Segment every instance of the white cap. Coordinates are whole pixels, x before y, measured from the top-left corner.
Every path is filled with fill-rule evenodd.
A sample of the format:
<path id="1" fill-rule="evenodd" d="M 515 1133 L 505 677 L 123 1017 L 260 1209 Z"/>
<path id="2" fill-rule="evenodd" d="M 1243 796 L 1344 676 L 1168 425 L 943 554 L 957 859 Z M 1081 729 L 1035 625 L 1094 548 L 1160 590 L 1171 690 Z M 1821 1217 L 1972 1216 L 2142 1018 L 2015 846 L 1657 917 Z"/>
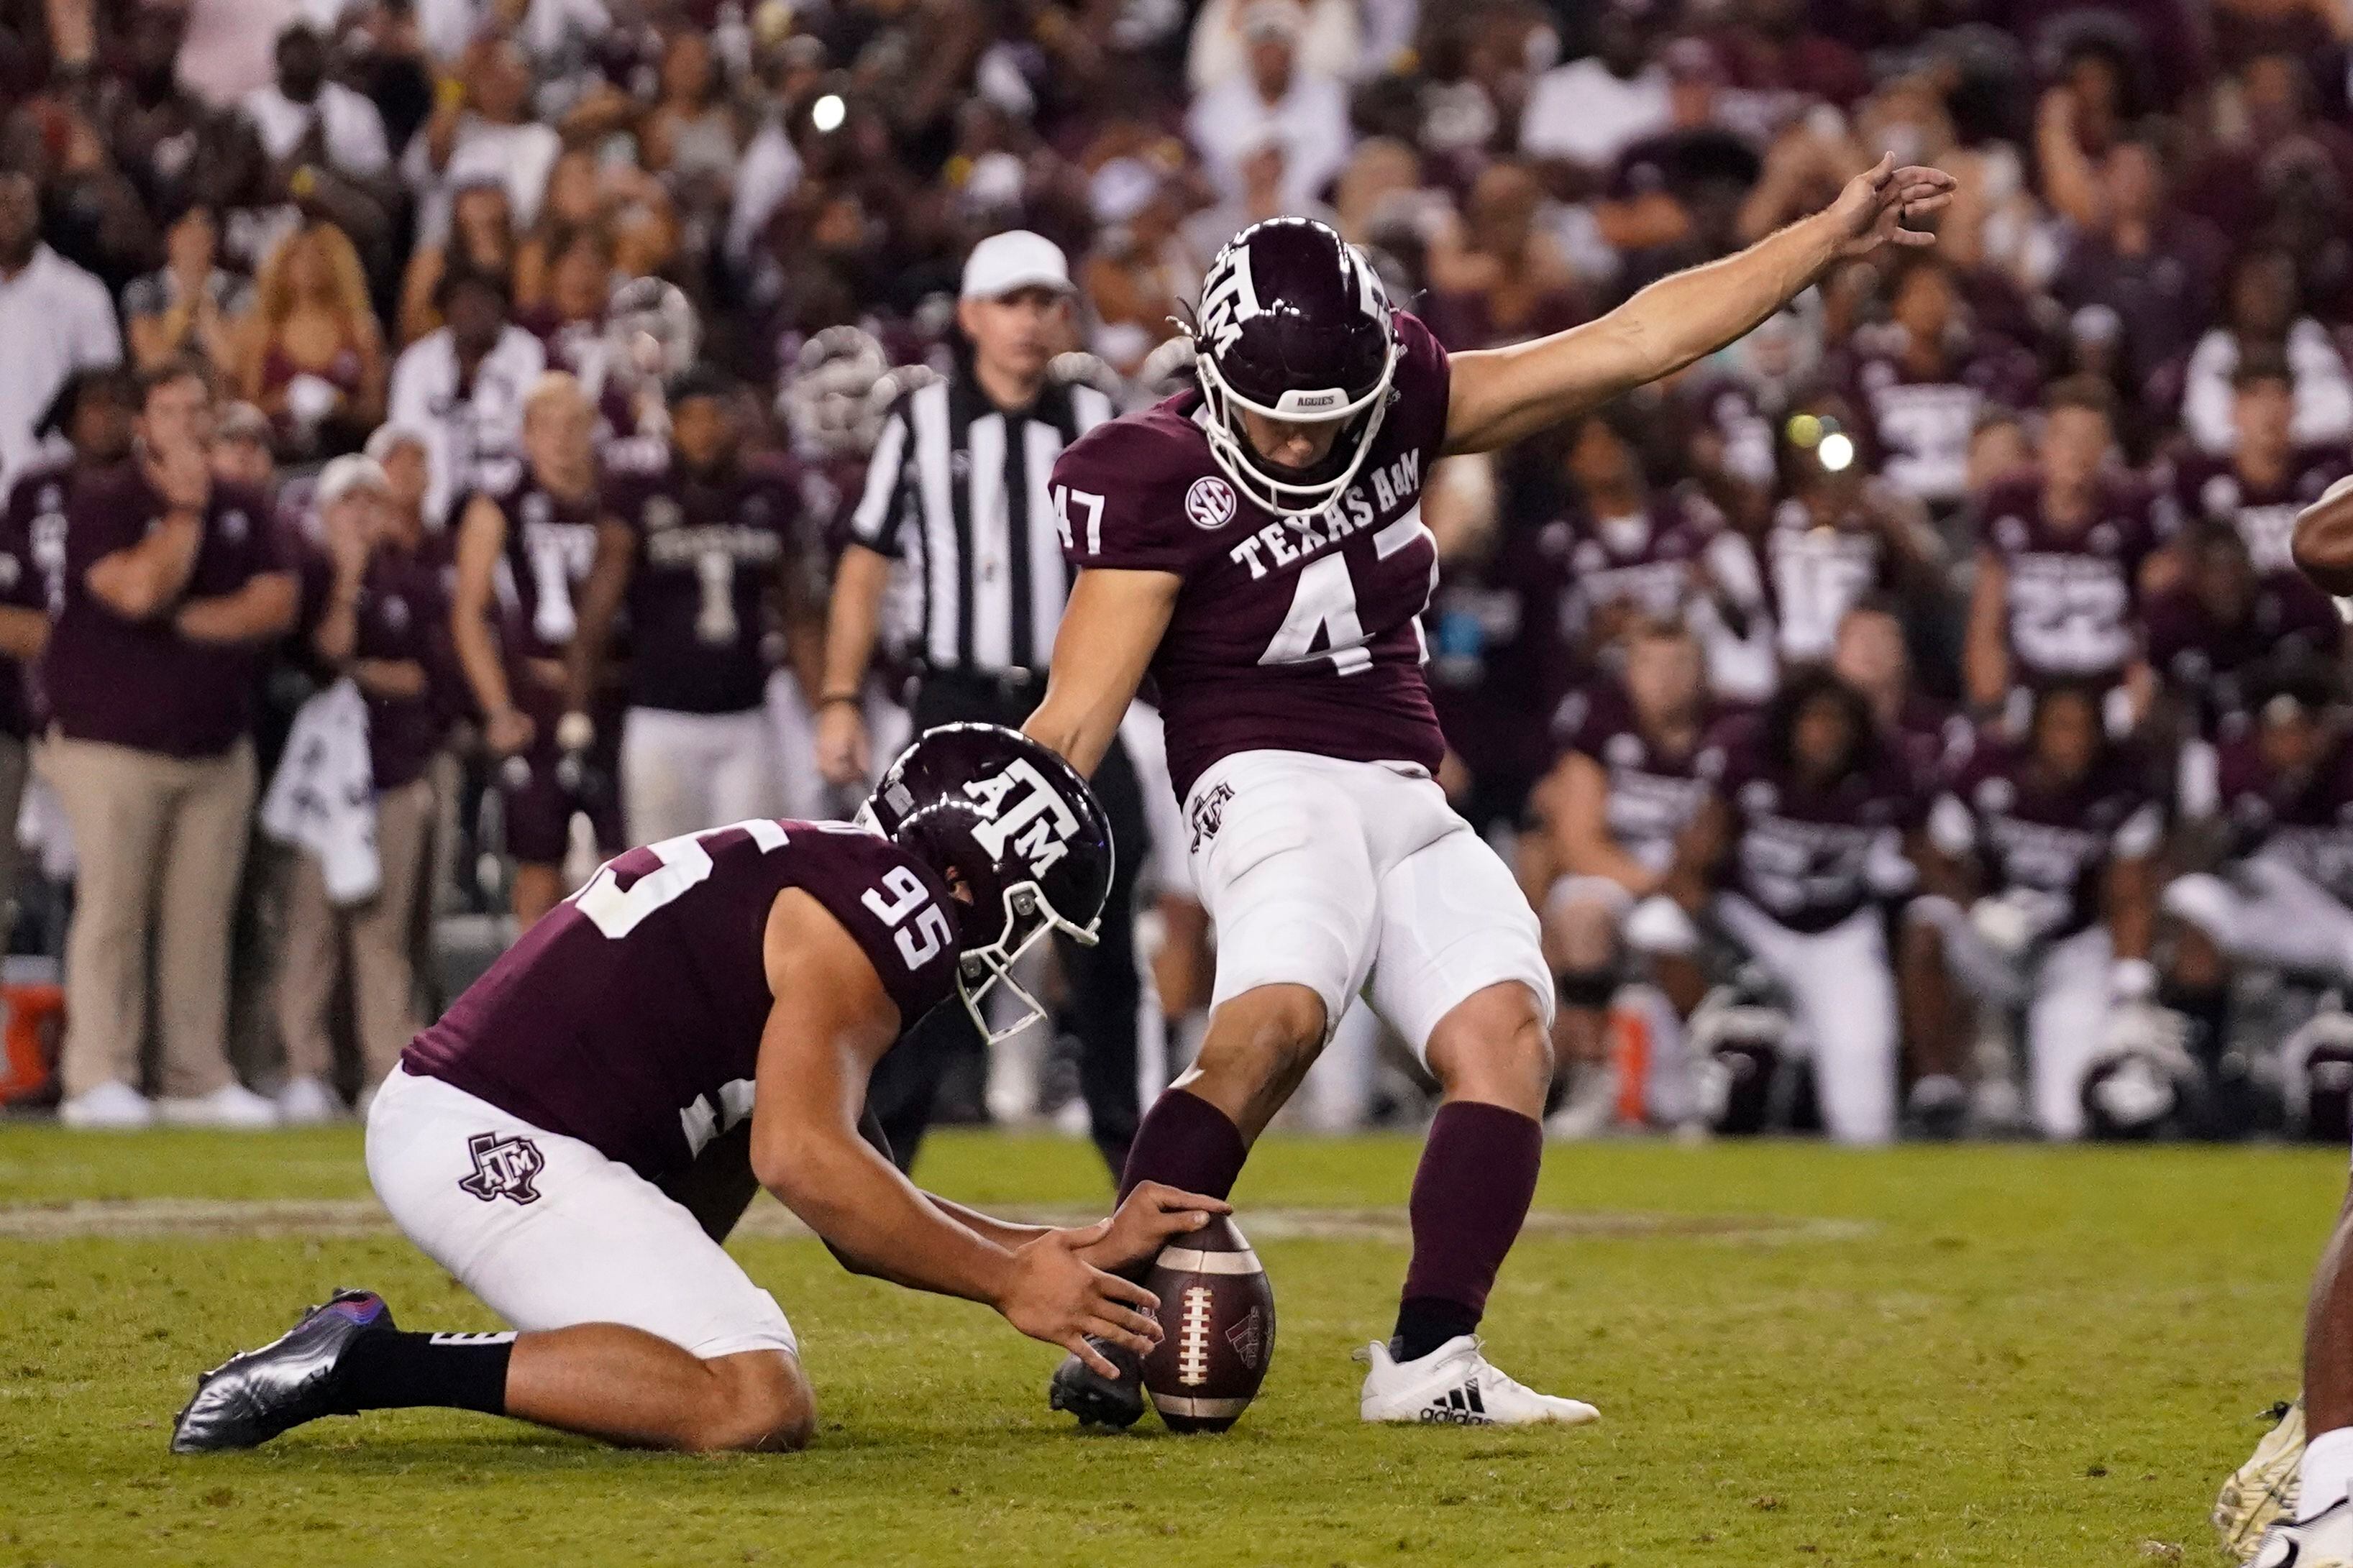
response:
<path id="1" fill-rule="evenodd" d="M 429 444 L 423 433 L 411 426 L 387 422 L 370 434 L 364 449 L 366 457 L 381 463 L 404 446 L 413 446 L 429 451 Z"/>
<path id="2" fill-rule="evenodd" d="M 322 469 L 316 487 L 317 503 L 322 510 L 335 504 L 358 489 L 370 488 L 380 493 L 389 493 L 389 481 L 381 465 L 372 457 L 353 454 L 335 458 Z"/>
<path id="3" fill-rule="evenodd" d="M 960 299 L 997 299 L 1025 288 L 1044 287 L 1066 293 L 1073 289 L 1063 250 L 1044 237 L 1027 230 L 1008 230 L 984 238 L 974 248 L 965 264 L 960 290 Z"/>

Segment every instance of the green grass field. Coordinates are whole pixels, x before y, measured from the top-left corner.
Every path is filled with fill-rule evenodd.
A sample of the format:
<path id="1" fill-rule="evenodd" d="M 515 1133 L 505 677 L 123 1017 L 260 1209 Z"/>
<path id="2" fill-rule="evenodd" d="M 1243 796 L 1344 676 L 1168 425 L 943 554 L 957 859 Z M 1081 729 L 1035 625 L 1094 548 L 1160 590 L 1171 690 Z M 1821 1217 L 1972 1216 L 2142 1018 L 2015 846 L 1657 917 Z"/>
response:
<path id="1" fill-rule="evenodd" d="M 1863 1154 L 1795 1144 L 1552 1149 L 1535 1224 L 1501 1280 L 1487 1325 L 1495 1359 L 1527 1382 L 1598 1403 L 1602 1425 L 1558 1434 L 1362 1427 L 1349 1350 L 1386 1331 L 1406 1252 L 1396 1238 L 1259 1240 L 1278 1294 L 1280 1352 L 1260 1404 L 1225 1437 L 1078 1436 L 1043 1409 L 1042 1384 L 1057 1357 L 980 1310 L 845 1276 L 812 1240 L 742 1239 L 738 1254 L 795 1320 L 819 1395 L 821 1432 L 804 1455 L 712 1460 L 617 1453 L 475 1416 L 407 1412 L 317 1424 L 251 1455 L 175 1459 L 164 1441 L 195 1371 L 264 1338 L 339 1283 L 380 1289 L 407 1328 L 497 1326 L 398 1237 L 296 1214 L 247 1201 L 364 1199 L 357 1132 L 108 1137 L 0 1125 L 0 1564 L 369 1563 L 1331 1563 L 1809 1564 L 1905 1563 L 2077 1565 L 2216 1561 L 2204 1515 L 2219 1480 L 2260 1435 L 2259 1409 L 2294 1391 L 2301 1296 L 2345 1182 L 2342 1153 L 2288 1150 L 1911 1148 Z M 1241 1215 L 1401 1205 L 1416 1151 L 1407 1140 L 1266 1143 L 1236 1195 Z M 1070 1205 L 1099 1195 L 1092 1152 L 1074 1143 L 957 1135 L 936 1140 L 921 1175 L 943 1194 L 1003 1207 Z M 218 1199 L 188 1234 L 95 1234 L 87 1200 Z"/>

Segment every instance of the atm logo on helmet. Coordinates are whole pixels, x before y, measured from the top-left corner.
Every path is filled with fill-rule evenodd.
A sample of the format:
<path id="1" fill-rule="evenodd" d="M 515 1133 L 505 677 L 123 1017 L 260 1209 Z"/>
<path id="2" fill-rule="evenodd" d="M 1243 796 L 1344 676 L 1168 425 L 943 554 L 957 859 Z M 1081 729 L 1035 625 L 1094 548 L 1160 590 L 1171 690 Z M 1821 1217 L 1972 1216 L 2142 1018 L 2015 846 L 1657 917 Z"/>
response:
<path id="1" fill-rule="evenodd" d="M 1243 323 L 1262 312 L 1254 287 L 1249 249 L 1242 244 L 1230 244 L 1214 265 L 1203 289 L 1200 305 L 1200 336 L 1208 340 L 1212 353 L 1223 353 L 1239 338 Z"/>
<path id="2" fill-rule="evenodd" d="M 1068 854 L 1068 841 L 1081 830 L 1082 821 L 1059 792 L 1029 761 L 1016 759 L 992 776 L 965 784 L 965 794 L 979 803 L 988 819 L 974 827 L 972 836 L 993 858 L 1005 860 L 1008 843 L 1027 863 L 1032 876 L 1040 877 Z"/>

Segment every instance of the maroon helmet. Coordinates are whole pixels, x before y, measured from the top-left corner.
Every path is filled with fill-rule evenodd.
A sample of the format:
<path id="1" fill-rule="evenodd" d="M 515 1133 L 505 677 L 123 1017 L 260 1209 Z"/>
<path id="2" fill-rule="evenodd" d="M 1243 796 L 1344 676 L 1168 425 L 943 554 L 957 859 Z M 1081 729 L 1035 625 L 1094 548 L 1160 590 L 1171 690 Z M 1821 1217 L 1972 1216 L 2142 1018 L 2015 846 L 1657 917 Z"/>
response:
<path id="1" fill-rule="evenodd" d="M 1090 785 L 1061 756 L 1015 731 L 983 723 L 952 723 L 926 731 L 891 764 L 860 814 L 861 819 L 970 897 L 951 908 L 958 921 L 958 991 L 984 1037 L 993 1045 L 1045 1016 L 1045 1009 L 1010 973 L 1028 949 L 1053 931 L 1092 946 L 1113 876 L 1114 851 L 1108 823 Z M 1020 1001 L 1023 1016 L 1003 1030 L 992 1031 L 982 1011 L 983 998 L 998 984 Z"/>
<path id="2" fill-rule="evenodd" d="M 1303 517 L 1320 511 L 1342 493 L 1365 464 L 1384 417 L 1400 353 L 1398 336 L 1385 289 L 1370 264 L 1329 226 L 1311 219 L 1281 216 L 1253 225 L 1225 243 L 1208 268 L 1192 335 L 1212 456 L 1228 478 L 1251 500 L 1280 516 Z M 1312 470 L 1293 470 L 1271 463 L 1255 451 L 1241 423 L 1244 411 L 1287 422 L 1346 422 L 1328 456 Z"/>

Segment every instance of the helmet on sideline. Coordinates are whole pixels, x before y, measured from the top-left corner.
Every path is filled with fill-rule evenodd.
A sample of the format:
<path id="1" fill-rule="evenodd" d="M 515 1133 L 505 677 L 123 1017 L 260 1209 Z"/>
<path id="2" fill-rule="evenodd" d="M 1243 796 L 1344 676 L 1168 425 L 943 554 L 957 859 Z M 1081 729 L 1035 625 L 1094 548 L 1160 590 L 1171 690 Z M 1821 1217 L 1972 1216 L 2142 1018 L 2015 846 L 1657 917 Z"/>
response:
<path id="1" fill-rule="evenodd" d="M 1228 478 L 1253 502 L 1281 516 L 1298 518 L 1316 513 L 1344 492 L 1366 464 L 1384 416 L 1402 350 L 1385 288 L 1372 267 L 1335 230 L 1310 218 L 1279 217 L 1253 224 L 1221 247 L 1205 278 L 1192 337 L 1212 457 Z M 1296 470 L 1271 463 L 1254 451 L 1242 419 L 1245 412 L 1284 422 L 1340 422 L 1344 425 L 1328 455 L 1311 469 Z"/>
<path id="2" fill-rule="evenodd" d="M 776 405 L 801 455 L 824 458 L 860 456 L 871 451 L 881 433 L 887 405 L 877 405 L 871 394 L 892 369 L 882 344 L 871 333 L 855 325 L 835 325 L 811 335 L 801 346 L 776 397 Z"/>
<path id="3" fill-rule="evenodd" d="M 952 723 L 924 731 L 889 766 L 859 818 L 937 872 L 957 896 L 958 992 L 985 1040 L 995 1045 L 1046 1016 L 1046 1009 L 1011 973 L 1028 950 L 1054 931 L 1092 946 L 1113 874 L 1114 850 L 1108 823 L 1092 788 L 1062 757 L 1018 731 L 986 723 Z M 992 1031 L 982 1010 L 986 996 L 999 984 L 1019 1001 L 1023 1015 L 1005 1029 Z"/>

